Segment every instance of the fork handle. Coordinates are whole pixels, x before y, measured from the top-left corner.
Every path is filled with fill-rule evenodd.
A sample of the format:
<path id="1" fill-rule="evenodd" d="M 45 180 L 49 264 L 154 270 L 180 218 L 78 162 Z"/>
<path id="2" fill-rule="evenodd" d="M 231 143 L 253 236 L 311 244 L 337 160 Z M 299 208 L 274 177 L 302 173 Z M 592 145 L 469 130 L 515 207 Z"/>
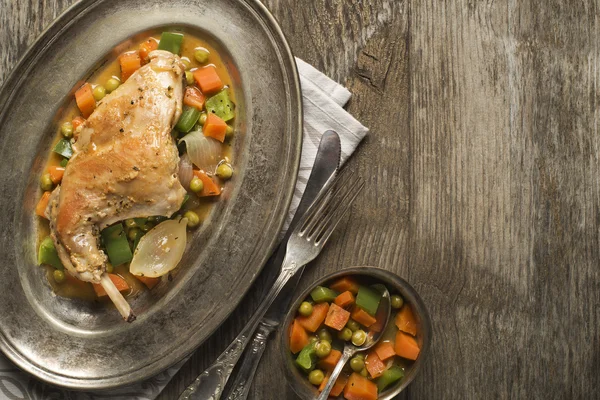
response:
<path id="1" fill-rule="evenodd" d="M 178 400 L 216 400 L 220 399 L 225 386 L 236 364 L 251 338 L 262 318 L 271 304 L 290 278 L 297 272 L 299 268 L 298 264 L 286 255 L 282 265 L 280 274 L 246 326 L 234 340 L 216 360 L 216 361 L 198 376 L 185 390 L 180 396 Z"/>
<path id="2" fill-rule="evenodd" d="M 278 324 L 273 325 L 267 323 L 263 320 L 260 324 L 255 334 L 249 349 L 244 353 L 242 361 L 233 381 L 230 386 L 231 388 L 228 393 L 227 400 L 243 400 L 247 399 L 253 379 L 265 349 L 268 338 Z"/>

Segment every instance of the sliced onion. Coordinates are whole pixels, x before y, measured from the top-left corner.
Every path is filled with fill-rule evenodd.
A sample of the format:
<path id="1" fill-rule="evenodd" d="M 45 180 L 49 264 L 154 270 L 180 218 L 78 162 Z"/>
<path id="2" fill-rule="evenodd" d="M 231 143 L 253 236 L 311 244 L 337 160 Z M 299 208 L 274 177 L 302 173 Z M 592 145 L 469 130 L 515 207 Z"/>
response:
<path id="1" fill-rule="evenodd" d="M 159 224 L 147 233 L 141 238 L 135 251 L 130 266 L 130 271 L 133 275 L 149 277 L 159 277 L 165 275 L 176 267 L 180 261 L 185 250 L 186 244 L 186 233 L 187 219 L 183 218 L 180 220 L 167 220 Z"/>
<path id="2" fill-rule="evenodd" d="M 189 184 L 193 177 L 193 166 L 191 161 L 187 153 L 180 157 L 180 159 L 178 175 L 180 182 L 185 189 L 189 191 Z"/>
<path id="3" fill-rule="evenodd" d="M 213 173 L 220 159 L 222 147 L 221 143 L 213 138 L 207 137 L 200 131 L 194 131 L 185 136 L 180 140 L 186 143 L 187 153 L 194 165 L 195 165 L 200 169 L 210 173 Z"/>

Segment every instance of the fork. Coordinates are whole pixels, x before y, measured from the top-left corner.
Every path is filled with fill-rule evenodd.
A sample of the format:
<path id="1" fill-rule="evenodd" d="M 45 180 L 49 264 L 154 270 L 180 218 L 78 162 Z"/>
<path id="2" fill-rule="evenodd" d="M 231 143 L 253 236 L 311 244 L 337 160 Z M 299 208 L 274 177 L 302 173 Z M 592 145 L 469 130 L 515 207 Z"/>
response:
<path id="1" fill-rule="evenodd" d="M 288 239 L 285 257 L 281 267 L 281 272 L 271 288 L 247 325 L 211 366 L 198 376 L 195 380 L 180 396 L 178 400 L 215 400 L 219 399 L 235 365 L 249 342 L 261 319 L 269 307 L 291 277 L 304 266 L 316 258 L 351 205 L 364 185 L 364 180 L 345 171 L 334 180 L 329 188 L 319 194 L 314 202 L 300 221 Z"/>

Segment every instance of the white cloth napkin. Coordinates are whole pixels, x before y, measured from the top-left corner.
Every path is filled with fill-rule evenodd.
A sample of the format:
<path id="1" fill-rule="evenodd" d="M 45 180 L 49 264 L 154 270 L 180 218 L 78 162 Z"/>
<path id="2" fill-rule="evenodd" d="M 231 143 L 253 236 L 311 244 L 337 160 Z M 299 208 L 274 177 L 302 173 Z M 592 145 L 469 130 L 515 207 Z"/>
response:
<path id="1" fill-rule="evenodd" d="M 297 184 L 284 229 L 289 225 L 302 196 L 314 162 L 322 134 L 327 130 L 334 130 L 340 135 L 342 149 L 342 163 L 350 156 L 369 130 L 365 127 L 342 108 L 351 97 L 351 93 L 345 88 L 300 59 L 296 58 L 301 83 L 304 112 L 304 122 L 302 154 Z M 45 384 L 19 369 L 0 353 L 0 399 L 18 400 L 25 399 L 56 399 L 91 400 L 109 399 L 118 400 L 154 400 L 162 390 L 187 360 L 183 360 L 174 366 L 147 380 L 133 385 L 109 391 L 95 393 L 70 391 Z"/>

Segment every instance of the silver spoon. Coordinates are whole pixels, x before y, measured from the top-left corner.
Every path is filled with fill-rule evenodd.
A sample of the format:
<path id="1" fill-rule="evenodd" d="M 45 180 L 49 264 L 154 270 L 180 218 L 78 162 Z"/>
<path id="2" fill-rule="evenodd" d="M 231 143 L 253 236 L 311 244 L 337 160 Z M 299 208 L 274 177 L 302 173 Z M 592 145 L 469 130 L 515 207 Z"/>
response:
<path id="1" fill-rule="evenodd" d="M 383 313 L 385 317 L 384 323 L 382 325 L 380 332 L 376 332 L 372 335 L 369 333 L 364 344 L 360 346 L 355 346 L 350 342 L 346 342 L 344 347 L 343 354 L 330 376 L 325 387 L 316 400 L 327 400 L 332 389 L 343 368 L 350 358 L 358 352 L 367 350 L 374 346 L 380 339 L 385 331 L 390 318 L 391 308 L 389 292 L 385 286 L 380 284 L 370 286 L 383 294 L 378 307 L 377 314 Z"/>

